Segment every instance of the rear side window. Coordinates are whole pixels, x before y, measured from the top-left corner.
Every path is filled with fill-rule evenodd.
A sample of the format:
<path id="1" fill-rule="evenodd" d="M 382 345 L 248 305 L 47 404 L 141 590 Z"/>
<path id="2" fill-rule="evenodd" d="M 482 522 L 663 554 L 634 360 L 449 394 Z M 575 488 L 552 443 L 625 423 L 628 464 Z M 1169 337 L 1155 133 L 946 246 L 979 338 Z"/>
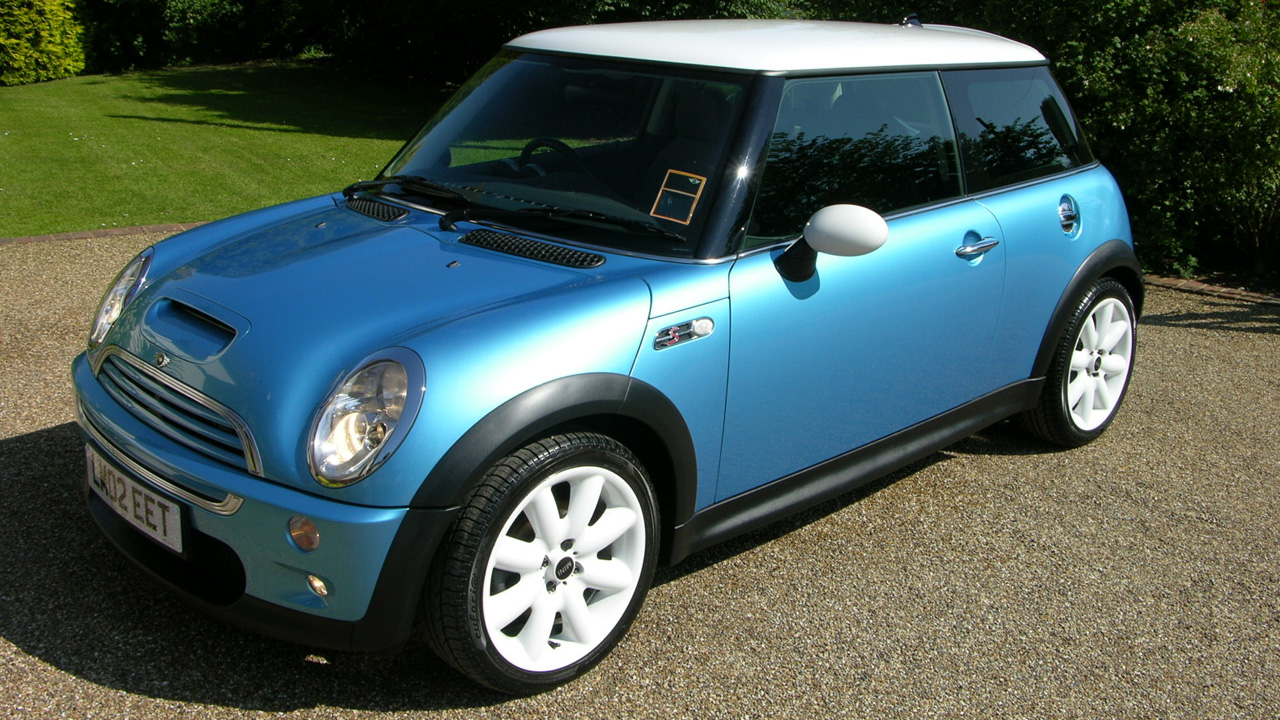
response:
<path id="1" fill-rule="evenodd" d="M 749 231 L 747 248 L 798 235 L 812 213 L 830 204 L 847 203 L 862 205 L 884 214 L 960 196 L 959 166 L 952 128 L 938 74 L 926 72 L 789 80 L 784 91 Z"/>
<path id="2" fill-rule="evenodd" d="M 1090 163 L 1092 158 L 1063 95 L 1045 67 L 943 72 L 942 76 L 959 135 L 969 192 L 977 192 L 1038 178 Z"/>

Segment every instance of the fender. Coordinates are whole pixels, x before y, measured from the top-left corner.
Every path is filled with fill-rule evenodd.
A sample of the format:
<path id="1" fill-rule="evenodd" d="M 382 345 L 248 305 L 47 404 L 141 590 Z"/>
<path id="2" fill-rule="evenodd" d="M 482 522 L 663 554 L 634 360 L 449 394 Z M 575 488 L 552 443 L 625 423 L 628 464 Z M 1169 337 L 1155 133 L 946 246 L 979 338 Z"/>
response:
<path id="1" fill-rule="evenodd" d="M 669 527 L 682 523 L 692 516 L 696 501 L 697 471 L 695 448 L 685 421 L 673 403 L 653 386 L 625 375 L 606 373 L 591 373 L 561 378 L 525 391 L 493 410 L 461 437 L 429 473 L 411 502 L 412 507 L 460 506 L 468 494 L 490 468 L 508 454 L 564 425 L 591 418 L 615 418 L 640 424 L 655 436 L 663 447 L 647 449 L 663 455 L 671 475 L 649 466 L 658 496 L 667 499 L 670 516 L 663 519 L 663 525 Z M 641 448 L 632 448 L 642 459 L 646 454 Z"/>
<path id="2" fill-rule="evenodd" d="M 1120 239 L 1113 239 L 1101 245 L 1092 252 L 1079 267 L 1059 299 L 1039 348 L 1030 377 L 1035 378 L 1044 377 L 1065 329 L 1072 319 L 1075 305 L 1085 293 L 1090 285 L 1103 276 L 1112 275 L 1124 285 L 1131 295 L 1137 315 L 1141 315 L 1144 299 L 1144 287 L 1141 266 L 1131 245 Z"/>

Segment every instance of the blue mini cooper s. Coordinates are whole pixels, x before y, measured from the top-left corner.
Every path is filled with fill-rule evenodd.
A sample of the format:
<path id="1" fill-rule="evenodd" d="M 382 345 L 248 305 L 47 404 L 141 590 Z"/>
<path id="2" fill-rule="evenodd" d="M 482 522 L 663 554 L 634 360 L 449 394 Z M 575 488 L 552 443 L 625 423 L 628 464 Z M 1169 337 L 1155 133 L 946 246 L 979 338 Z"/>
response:
<path id="1" fill-rule="evenodd" d="M 477 682 L 511 693 L 537 692 L 583 674 L 614 647 L 638 613 L 656 567 L 835 496 L 1011 416 L 1046 442 L 1075 447 L 1098 437 L 1115 418 L 1131 375 L 1143 288 L 1124 205 L 1111 175 L 1095 160 L 1043 56 L 1018 42 L 954 27 L 778 21 L 688 21 L 551 29 L 516 38 L 459 90 L 377 176 L 334 193 L 224 219 L 160 242 L 131 260 L 108 290 L 73 373 L 88 470 L 85 494 L 93 518 L 118 549 L 164 586 L 210 614 L 299 644 L 351 650 L 392 649 L 420 633 L 440 657 Z"/>

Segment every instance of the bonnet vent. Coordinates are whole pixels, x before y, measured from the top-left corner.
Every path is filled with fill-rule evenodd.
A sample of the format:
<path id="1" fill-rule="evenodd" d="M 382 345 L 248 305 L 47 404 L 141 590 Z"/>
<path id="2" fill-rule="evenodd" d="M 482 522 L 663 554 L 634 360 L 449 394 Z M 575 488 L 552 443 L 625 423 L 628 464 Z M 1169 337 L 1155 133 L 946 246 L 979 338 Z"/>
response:
<path id="1" fill-rule="evenodd" d="M 347 200 L 347 206 L 355 211 L 384 222 L 390 222 L 402 219 L 408 215 L 408 210 L 403 208 L 362 197 L 352 197 Z"/>
<path id="2" fill-rule="evenodd" d="M 487 230 L 475 230 L 459 238 L 461 243 L 513 255 L 574 268 L 587 269 L 598 267 L 605 262 L 605 257 L 597 254 Z"/>

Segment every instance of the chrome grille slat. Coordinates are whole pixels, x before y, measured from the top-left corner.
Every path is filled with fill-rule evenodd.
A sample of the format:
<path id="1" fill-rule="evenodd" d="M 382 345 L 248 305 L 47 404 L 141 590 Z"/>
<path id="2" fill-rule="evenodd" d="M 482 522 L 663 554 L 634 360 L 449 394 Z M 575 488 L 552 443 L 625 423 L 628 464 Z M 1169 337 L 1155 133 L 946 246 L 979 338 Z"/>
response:
<path id="1" fill-rule="evenodd" d="M 235 436 L 234 426 L 218 413 L 180 393 L 176 392 L 141 372 L 134 366 L 123 363 L 112 363 L 108 366 L 127 375 L 133 384 L 137 385 L 159 400 L 177 407 L 179 411 L 200 419 L 205 424 L 221 428 L 228 434 Z"/>
<path id="2" fill-rule="evenodd" d="M 243 457 L 238 448 L 227 448 L 213 443 L 203 442 L 179 432 L 173 432 L 169 423 L 146 405 L 134 399 L 134 397 L 115 384 L 109 376 L 108 381 L 103 383 L 104 388 L 128 411 L 143 422 L 174 440 L 201 453 L 231 465 L 240 466 Z M 104 376 L 109 374 L 104 372 Z"/>
<path id="3" fill-rule="evenodd" d="M 150 380 L 132 373 L 117 363 L 108 363 L 103 366 L 102 374 L 110 378 L 117 385 L 120 392 L 127 393 L 137 406 L 154 418 L 153 424 L 166 422 L 178 425 L 219 445 L 236 454 L 242 454 L 239 438 L 231 425 L 218 417 L 206 415 L 203 409 L 170 393 L 165 392 Z M 104 384 L 110 392 L 114 389 Z"/>
<path id="4" fill-rule="evenodd" d="M 183 445 L 203 454 L 231 465 L 240 466 L 244 457 L 239 446 L 227 448 L 219 443 L 201 441 L 201 436 L 192 437 L 194 433 L 179 432 L 187 427 L 188 423 L 177 423 L 169 419 L 162 406 L 146 401 L 146 396 L 132 388 L 118 383 L 121 374 L 112 370 L 109 363 L 98 377 L 107 381 L 101 384 L 119 404 L 136 418 Z"/>
<path id="5" fill-rule="evenodd" d="M 93 439 L 99 448 L 122 466 L 159 488 L 195 505 L 220 515 L 227 516 L 235 514 L 243 504 L 243 498 L 232 493 L 228 493 L 220 500 L 207 497 L 168 480 L 127 455 L 110 443 L 91 419 L 88 410 L 79 400 L 76 405 L 80 425 Z"/>
<path id="6" fill-rule="evenodd" d="M 151 428 L 179 443 L 216 460 L 261 476 L 261 464 L 256 445 L 245 423 L 232 411 L 196 390 L 163 373 L 117 347 L 108 347 L 95 361 L 95 373 L 105 389 L 126 410 Z"/>

